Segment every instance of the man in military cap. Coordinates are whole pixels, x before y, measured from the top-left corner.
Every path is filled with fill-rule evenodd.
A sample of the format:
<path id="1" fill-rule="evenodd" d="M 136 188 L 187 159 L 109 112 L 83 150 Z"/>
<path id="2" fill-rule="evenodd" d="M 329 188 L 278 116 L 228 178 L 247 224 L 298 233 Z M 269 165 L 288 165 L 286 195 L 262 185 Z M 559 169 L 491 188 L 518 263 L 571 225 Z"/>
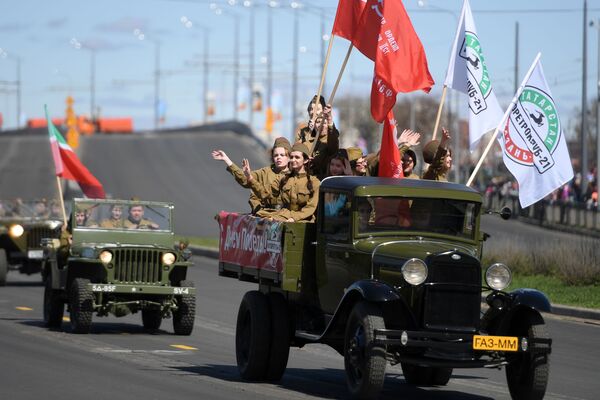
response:
<path id="1" fill-rule="evenodd" d="M 149 219 L 145 219 L 143 218 L 145 210 L 144 206 L 140 204 L 132 204 L 129 208 L 129 214 L 128 218 L 124 222 L 125 228 L 130 229 L 151 229 L 155 230 L 160 228 L 158 224 Z"/>
<path id="2" fill-rule="evenodd" d="M 442 134 L 441 141 L 433 140 L 426 144 L 423 149 L 423 158 L 426 163 L 430 164 L 423 176 L 423 179 L 443 181 L 448 181 L 447 176 L 452 165 L 452 156 L 451 151 L 447 146 L 450 136 L 449 132 L 446 128 L 442 128 Z"/>

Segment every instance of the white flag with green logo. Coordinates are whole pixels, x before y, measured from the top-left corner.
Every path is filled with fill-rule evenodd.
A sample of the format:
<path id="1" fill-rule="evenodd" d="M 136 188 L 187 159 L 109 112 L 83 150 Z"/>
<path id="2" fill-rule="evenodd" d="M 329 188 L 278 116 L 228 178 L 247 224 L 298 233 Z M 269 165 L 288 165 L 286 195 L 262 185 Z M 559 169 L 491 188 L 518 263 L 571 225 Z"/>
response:
<path id="1" fill-rule="evenodd" d="M 469 131 L 470 149 L 473 150 L 483 135 L 496 127 L 502 118 L 503 114 L 494 92 L 472 15 L 468 0 L 465 0 L 457 30 L 445 81 L 445 86 L 464 93 L 468 96 L 469 114 Z"/>
<path id="2" fill-rule="evenodd" d="M 530 70 L 531 74 L 522 85 L 522 91 L 511 109 L 506 122 L 501 124 L 501 145 L 503 152 L 503 162 L 519 183 L 519 199 L 522 207 L 526 207 L 540 200 L 569 181 L 573 178 L 573 171 L 565 137 L 554 101 L 543 72 L 541 62 L 537 58 Z"/>

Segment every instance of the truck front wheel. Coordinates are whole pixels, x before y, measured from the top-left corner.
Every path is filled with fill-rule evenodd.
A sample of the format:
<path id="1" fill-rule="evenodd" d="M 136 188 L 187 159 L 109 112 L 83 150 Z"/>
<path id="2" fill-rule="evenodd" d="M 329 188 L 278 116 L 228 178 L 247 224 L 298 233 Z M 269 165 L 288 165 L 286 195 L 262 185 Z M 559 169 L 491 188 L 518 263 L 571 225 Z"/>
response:
<path id="1" fill-rule="evenodd" d="M 70 318 L 72 330 L 75 333 L 85 334 L 89 333 L 91 327 L 93 310 L 94 299 L 92 291 L 86 286 L 91 282 L 87 279 L 75 278 L 71 286 L 70 295 Z"/>
<path id="2" fill-rule="evenodd" d="M 271 341 L 271 323 L 269 302 L 264 294 L 258 291 L 249 291 L 244 296 L 240 305 L 237 318 L 236 331 L 236 358 L 239 372 L 242 378 L 246 380 L 255 381 L 265 379 L 269 361 L 269 345 Z"/>
<path id="3" fill-rule="evenodd" d="M 546 390 L 549 374 L 549 354 L 536 352 L 534 350 L 530 352 L 522 352 L 512 355 L 509 359 L 506 368 L 506 376 L 509 389 L 512 399 L 529 399 L 534 400 L 539 399 L 543 399 Z M 545 327 L 543 319 L 538 313 L 528 313 L 519 317 L 515 322 L 515 326 L 510 332 L 516 336 L 522 336 L 529 337 L 530 343 L 534 342 L 530 339 L 543 338 L 549 338 L 549 335 Z"/>
<path id="4" fill-rule="evenodd" d="M 348 388 L 353 398 L 368 399 L 377 398 L 383 386 L 385 376 L 386 360 L 386 350 L 384 346 L 375 343 L 374 329 L 385 329 L 381 308 L 365 301 L 360 301 L 354 307 L 348 319 L 345 334 L 344 362 Z"/>

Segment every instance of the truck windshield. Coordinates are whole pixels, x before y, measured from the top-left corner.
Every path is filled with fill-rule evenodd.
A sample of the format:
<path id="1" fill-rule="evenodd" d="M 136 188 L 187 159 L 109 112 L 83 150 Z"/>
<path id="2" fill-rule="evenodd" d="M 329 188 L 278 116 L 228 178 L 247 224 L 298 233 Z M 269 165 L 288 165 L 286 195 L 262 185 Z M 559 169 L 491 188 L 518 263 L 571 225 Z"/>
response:
<path id="1" fill-rule="evenodd" d="M 74 229 L 115 230 L 136 230 L 171 231 L 171 213 L 170 207 L 162 204 L 158 205 L 139 204 L 128 202 L 118 203 L 95 203 L 86 201 L 85 203 L 81 202 L 76 203 L 73 214 Z"/>
<path id="2" fill-rule="evenodd" d="M 476 220 L 479 209 L 478 203 L 452 199 L 427 198 L 387 197 L 363 197 L 357 199 L 356 216 L 358 227 L 358 233 L 371 233 L 393 231 L 403 231 L 428 232 L 451 235 L 469 239 L 474 239 L 476 227 Z"/>

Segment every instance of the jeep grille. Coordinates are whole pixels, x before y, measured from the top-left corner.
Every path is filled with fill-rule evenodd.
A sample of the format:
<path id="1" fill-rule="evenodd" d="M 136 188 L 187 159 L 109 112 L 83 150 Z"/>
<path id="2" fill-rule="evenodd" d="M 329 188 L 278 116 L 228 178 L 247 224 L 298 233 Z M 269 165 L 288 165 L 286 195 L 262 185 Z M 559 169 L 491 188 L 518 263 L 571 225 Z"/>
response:
<path id="1" fill-rule="evenodd" d="M 58 238 L 58 235 L 54 231 L 49 228 L 43 227 L 30 228 L 27 232 L 27 245 L 29 249 L 41 249 L 41 242 L 42 238 Z"/>
<path id="2" fill-rule="evenodd" d="M 433 285 L 426 285 L 423 322 L 426 328 L 456 331 L 475 331 L 479 328 L 481 293 L 481 268 L 479 263 L 476 259 L 463 255 L 461 261 L 452 261 L 447 254 L 433 259 L 429 266 L 429 275 L 427 282 Z"/>
<path id="3" fill-rule="evenodd" d="M 158 250 L 140 249 L 117 249 L 113 251 L 114 259 L 114 275 L 115 283 L 158 283 L 162 281 L 161 260 L 162 252 Z"/>

